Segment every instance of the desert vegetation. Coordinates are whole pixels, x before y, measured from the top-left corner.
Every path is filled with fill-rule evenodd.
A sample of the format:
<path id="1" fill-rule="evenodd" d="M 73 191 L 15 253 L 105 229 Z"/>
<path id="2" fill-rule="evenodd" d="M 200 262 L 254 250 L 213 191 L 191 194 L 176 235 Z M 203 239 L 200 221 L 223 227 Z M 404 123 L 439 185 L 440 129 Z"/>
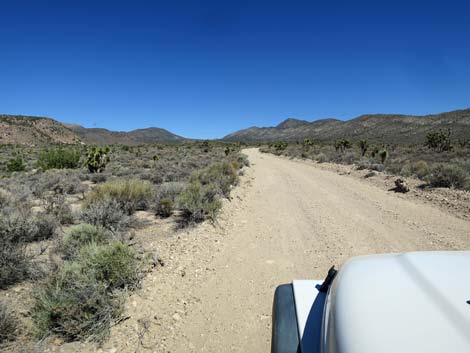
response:
<path id="1" fill-rule="evenodd" d="M 423 142 L 418 144 L 386 144 L 375 141 L 369 141 L 365 139 L 354 141 L 344 138 L 333 141 L 317 141 L 310 139 L 289 143 L 282 141 L 267 144 L 261 147 L 261 151 L 290 157 L 315 160 L 319 163 L 329 162 L 344 164 L 353 164 L 359 169 L 383 172 L 405 178 L 412 177 L 422 180 L 422 187 L 440 187 L 470 190 L 470 148 L 469 139 L 452 139 L 452 130 L 438 130 L 429 132 Z"/>
<path id="2" fill-rule="evenodd" d="M 222 204 L 221 199 L 230 197 L 230 191 L 238 182 L 240 170 L 249 163 L 246 157 L 240 154 L 240 145 L 205 141 L 180 145 L 50 146 L 46 148 L 6 145 L 0 146 L 0 347 L 8 347 L 56 336 L 65 341 L 86 340 L 102 341 L 107 335 L 112 324 L 120 320 L 127 294 L 138 288 L 149 265 L 149 257 L 135 239 L 135 231 L 144 226 L 135 214 L 142 212 L 156 219 L 170 219 L 174 224 L 174 229 L 191 226 L 203 220 L 214 220 Z M 11 303 L 5 299 L 12 290 L 28 283 L 34 284 L 29 295 L 32 299 L 23 310 L 29 314 L 19 316 Z"/>

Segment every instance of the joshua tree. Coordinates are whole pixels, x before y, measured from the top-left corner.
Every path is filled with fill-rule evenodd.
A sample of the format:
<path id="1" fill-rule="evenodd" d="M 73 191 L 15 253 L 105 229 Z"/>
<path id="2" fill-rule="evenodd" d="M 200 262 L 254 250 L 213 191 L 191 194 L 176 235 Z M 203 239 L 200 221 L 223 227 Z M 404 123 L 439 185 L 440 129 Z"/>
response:
<path id="1" fill-rule="evenodd" d="M 360 140 L 359 143 L 358 143 L 361 150 L 361 155 L 364 157 L 369 147 L 369 144 L 367 140 L 363 139 L 364 140 Z"/>

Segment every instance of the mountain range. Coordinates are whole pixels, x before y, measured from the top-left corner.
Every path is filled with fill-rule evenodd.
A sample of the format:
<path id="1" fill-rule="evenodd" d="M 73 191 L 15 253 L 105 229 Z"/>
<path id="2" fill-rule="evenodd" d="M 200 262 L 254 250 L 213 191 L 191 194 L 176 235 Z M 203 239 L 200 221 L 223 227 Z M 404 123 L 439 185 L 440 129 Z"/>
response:
<path id="1" fill-rule="evenodd" d="M 386 143 L 421 143 L 428 132 L 440 129 L 452 129 L 452 138 L 470 138 L 470 109 L 466 109 L 424 116 L 381 114 L 362 115 L 356 118 L 345 121 L 331 118 L 309 121 L 290 118 L 273 127 L 253 127 L 235 132 L 224 137 L 222 141 L 235 142 L 259 143 L 282 140 L 287 141 L 294 141 L 306 138 L 329 141 L 341 138 L 348 138 L 353 140 L 364 139 Z M 50 118 L 14 115 L 0 115 L 0 144 L 40 145 L 55 144 L 119 144 L 134 145 L 154 143 L 184 143 L 192 140 L 174 134 L 164 129 L 154 127 L 134 130 L 128 132 L 107 130 L 103 128 L 88 128 L 75 124 L 62 123 Z"/>
<path id="2" fill-rule="evenodd" d="M 224 137 L 225 141 L 264 142 L 282 140 L 289 141 L 300 140 L 306 138 L 321 140 L 333 140 L 341 138 L 348 138 L 353 140 L 366 139 L 388 143 L 412 143 L 424 141 L 425 137 L 428 132 L 440 129 L 451 129 L 453 138 L 470 138 L 470 109 L 466 109 L 424 116 L 381 114 L 362 115 L 356 118 L 344 121 L 336 119 L 322 119 L 311 122 L 297 119 L 288 119 L 274 127 L 253 127 L 235 132 Z"/>

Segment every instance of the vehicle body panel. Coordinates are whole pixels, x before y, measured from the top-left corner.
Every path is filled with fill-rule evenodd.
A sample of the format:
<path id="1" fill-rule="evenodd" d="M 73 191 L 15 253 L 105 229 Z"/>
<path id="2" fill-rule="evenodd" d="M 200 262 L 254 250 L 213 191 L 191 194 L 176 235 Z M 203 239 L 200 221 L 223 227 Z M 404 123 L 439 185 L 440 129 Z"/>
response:
<path id="1" fill-rule="evenodd" d="M 319 291 L 313 289 L 319 281 L 294 282 L 294 291 L 302 353 L 318 352 L 318 344 L 313 341 L 307 341 L 307 337 L 318 337 L 318 328 L 321 324 L 320 352 L 325 353 L 393 353 L 439 352 L 470 353 L 470 305 L 466 302 L 470 300 L 470 251 L 465 251 L 453 252 L 418 252 L 399 254 L 375 255 L 354 258 L 343 265 L 322 303 L 323 320 L 318 315 L 319 310 L 313 308 Z"/>

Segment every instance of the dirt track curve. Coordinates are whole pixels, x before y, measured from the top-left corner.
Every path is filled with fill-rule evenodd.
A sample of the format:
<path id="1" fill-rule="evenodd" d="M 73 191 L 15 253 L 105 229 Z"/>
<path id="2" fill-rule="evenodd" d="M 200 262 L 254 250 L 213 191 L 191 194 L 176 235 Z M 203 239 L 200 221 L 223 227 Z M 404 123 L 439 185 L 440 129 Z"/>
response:
<path id="1" fill-rule="evenodd" d="M 272 299 L 275 286 L 298 278 L 323 278 L 328 268 L 333 264 L 340 265 L 351 256 L 373 253 L 444 249 L 470 249 L 470 222 L 455 217 L 432 206 L 404 198 L 371 185 L 364 181 L 325 170 L 311 164 L 260 153 L 254 149 L 245 150 L 252 164 L 242 179 L 242 185 L 234 190 L 232 201 L 225 204 L 219 225 L 195 229 L 182 236 L 184 252 L 176 264 L 171 262 L 144 284 L 143 294 L 130 299 L 130 315 L 134 317 L 130 322 L 140 315 L 155 316 L 156 324 L 152 324 L 139 351 L 146 352 L 221 352 L 262 353 L 270 351 L 270 332 Z M 133 351 L 133 342 L 126 348 L 119 339 L 111 339 L 107 345 L 118 351 Z M 136 333 L 124 324 L 111 335 L 132 337 Z"/>

